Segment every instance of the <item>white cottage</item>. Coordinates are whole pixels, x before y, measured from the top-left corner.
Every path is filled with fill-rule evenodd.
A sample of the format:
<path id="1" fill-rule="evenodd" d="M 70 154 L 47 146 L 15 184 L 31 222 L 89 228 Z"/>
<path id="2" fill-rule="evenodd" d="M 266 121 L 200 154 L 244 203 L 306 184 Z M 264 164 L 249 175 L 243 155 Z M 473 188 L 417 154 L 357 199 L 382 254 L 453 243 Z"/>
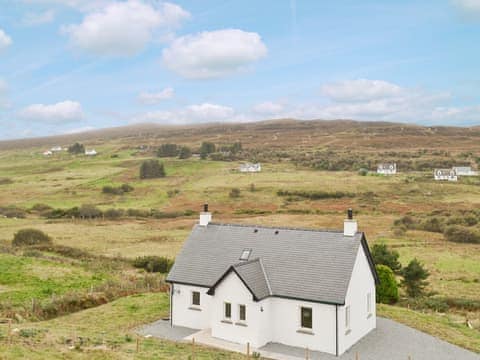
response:
<path id="1" fill-rule="evenodd" d="M 473 170 L 470 166 L 462 166 L 458 167 L 452 167 L 452 169 L 456 172 L 457 176 L 477 176 L 478 174 L 478 172 Z"/>
<path id="2" fill-rule="evenodd" d="M 357 222 L 353 219 L 351 209 L 342 230 L 313 230 L 213 223 L 207 205 L 200 216 L 200 222 L 193 229 L 177 258 L 167 278 L 170 285 L 171 306 L 170 313 L 171 325 L 200 329 L 210 329 L 213 337 L 241 344 L 249 343 L 256 348 L 272 342 L 319 351 L 339 356 L 376 327 L 375 286 L 378 278 L 364 233 L 357 230 Z"/>
<path id="3" fill-rule="evenodd" d="M 93 156 L 97 155 L 97 153 L 95 149 L 90 149 L 92 150 L 86 150 L 85 153 L 86 156 Z"/>
<path id="4" fill-rule="evenodd" d="M 377 172 L 378 174 L 389 175 L 393 175 L 397 173 L 397 167 L 396 163 L 382 163 L 377 166 Z"/>
<path id="5" fill-rule="evenodd" d="M 434 172 L 434 179 L 437 181 L 458 181 L 458 177 L 456 171 L 453 169 L 435 169 Z"/>
<path id="6" fill-rule="evenodd" d="M 254 164 L 252 163 L 246 163 L 241 165 L 240 164 L 239 171 L 242 172 L 261 172 L 261 164 L 259 163 Z"/>

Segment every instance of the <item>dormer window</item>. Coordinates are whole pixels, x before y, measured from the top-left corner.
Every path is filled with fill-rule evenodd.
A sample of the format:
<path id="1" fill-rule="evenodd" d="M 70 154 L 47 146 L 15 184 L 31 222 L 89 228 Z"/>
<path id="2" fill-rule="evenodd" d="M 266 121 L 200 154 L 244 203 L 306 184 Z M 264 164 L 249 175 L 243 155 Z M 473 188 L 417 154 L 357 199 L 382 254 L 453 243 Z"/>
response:
<path id="1" fill-rule="evenodd" d="M 244 249 L 242 252 L 240 257 L 239 260 L 243 261 L 247 261 L 249 258 L 252 251 L 252 249 Z"/>

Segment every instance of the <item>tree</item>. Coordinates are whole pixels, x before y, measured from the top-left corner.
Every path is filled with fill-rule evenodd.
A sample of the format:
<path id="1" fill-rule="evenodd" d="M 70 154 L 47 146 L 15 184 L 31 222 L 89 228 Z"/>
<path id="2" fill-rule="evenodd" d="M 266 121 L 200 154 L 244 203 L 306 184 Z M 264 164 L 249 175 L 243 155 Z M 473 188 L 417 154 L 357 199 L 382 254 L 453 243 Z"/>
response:
<path id="1" fill-rule="evenodd" d="M 201 159 L 205 159 L 207 158 L 209 154 L 214 153 L 216 149 L 215 144 L 210 142 L 202 142 L 200 150 L 200 155 Z"/>
<path id="2" fill-rule="evenodd" d="M 142 179 L 157 178 L 161 178 L 166 176 L 164 165 L 157 160 L 156 160 L 150 159 L 152 160 L 146 160 L 141 164 L 140 171 L 140 178 Z"/>
<path id="3" fill-rule="evenodd" d="M 399 296 L 398 291 L 398 286 L 393 271 L 388 266 L 384 265 L 376 265 L 376 268 L 379 279 L 379 282 L 376 286 L 376 299 L 377 303 L 393 304 L 398 301 Z"/>
<path id="4" fill-rule="evenodd" d="M 401 265 L 398 260 L 399 256 L 398 252 L 394 250 L 390 250 L 386 244 L 375 244 L 372 248 L 372 255 L 375 265 L 385 265 L 387 266 L 396 273 L 399 273 L 401 269 Z"/>
<path id="5" fill-rule="evenodd" d="M 179 154 L 179 158 L 182 159 L 187 159 L 191 157 L 191 149 L 189 147 L 185 146 L 184 146 L 180 149 Z"/>
<path id="6" fill-rule="evenodd" d="M 35 229 L 28 228 L 24 229 L 18 231 L 14 236 L 12 243 L 13 246 L 26 246 L 33 245 L 50 244 L 52 240 L 48 235 L 39 230 Z"/>
<path id="7" fill-rule="evenodd" d="M 161 144 L 158 150 L 157 151 L 157 156 L 160 157 L 176 157 L 178 154 L 178 147 L 176 144 L 172 144 L 168 143 L 166 144 Z"/>
<path id="8" fill-rule="evenodd" d="M 85 153 L 85 150 L 84 145 L 77 142 L 76 143 L 68 147 L 68 152 L 72 154 L 76 154 Z"/>
<path id="9" fill-rule="evenodd" d="M 90 218 L 88 219 L 98 218 L 102 216 L 102 211 L 93 205 L 89 204 L 84 204 L 80 207 L 79 212 L 79 216 L 82 218 Z"/>
<path id="10" fill-rule="evenodd" d="M 411 297 L 417 297 L 423 294 L 425 288 L 428 284 L 426 280 L 430 274 L 415 257 L 401 272 L 404 279 L 401 284 L 405 287 L 407 294 Z"/>

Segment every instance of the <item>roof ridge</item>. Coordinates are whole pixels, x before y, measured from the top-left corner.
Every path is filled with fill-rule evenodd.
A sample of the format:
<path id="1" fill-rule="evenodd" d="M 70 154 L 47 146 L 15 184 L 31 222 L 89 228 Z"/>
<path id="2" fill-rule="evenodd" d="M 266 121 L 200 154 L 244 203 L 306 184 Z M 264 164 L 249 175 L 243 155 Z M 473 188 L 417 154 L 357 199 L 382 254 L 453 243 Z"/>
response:
<path id="1" fill-rule="evenodd" d="M 260 257 L 259 259 L 259 262 L 266 282 L 269 294 L 269 295 L 273 295 L 273 294 L 270 283 L 269 279 L 266 272 L 262 261 Z"/>
<path id="2" fill-rule="evenodd" d="M 271 229 L 286 230 L 303 231 L 318 232 L 341 233 L 343 233 L 343 230 L 337 229 L 321 229 L 305 228 L 291 227 L 279 226 L 279 227 L 263 225 L 243 224 L 223 223 L 215 222 L 211 222 L 207 225 L 225 226 L 240 227 L 263 229 Z M 357 233 L 362 233 L 362 231 L 357 231 Z"/>

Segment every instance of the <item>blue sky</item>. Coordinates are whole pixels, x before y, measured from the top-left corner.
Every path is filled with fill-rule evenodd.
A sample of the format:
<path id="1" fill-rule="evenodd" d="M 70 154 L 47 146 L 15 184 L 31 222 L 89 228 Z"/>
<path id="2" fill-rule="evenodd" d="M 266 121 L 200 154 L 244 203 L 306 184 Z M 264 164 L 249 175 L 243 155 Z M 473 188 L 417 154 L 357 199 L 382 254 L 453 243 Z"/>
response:
<path id="1" fill-rule="evenodd" d="M 47 135 L 143 122 L 170 124 L 247 121 L 275 118 L 384 120 L 437 125 L 480 125 L 480 46 L 480 0 L 360 1 L 277 0 L 273 1 L 219 0 L 162 2 L 153 0 L 0 0 L 0 139 Z"/>

